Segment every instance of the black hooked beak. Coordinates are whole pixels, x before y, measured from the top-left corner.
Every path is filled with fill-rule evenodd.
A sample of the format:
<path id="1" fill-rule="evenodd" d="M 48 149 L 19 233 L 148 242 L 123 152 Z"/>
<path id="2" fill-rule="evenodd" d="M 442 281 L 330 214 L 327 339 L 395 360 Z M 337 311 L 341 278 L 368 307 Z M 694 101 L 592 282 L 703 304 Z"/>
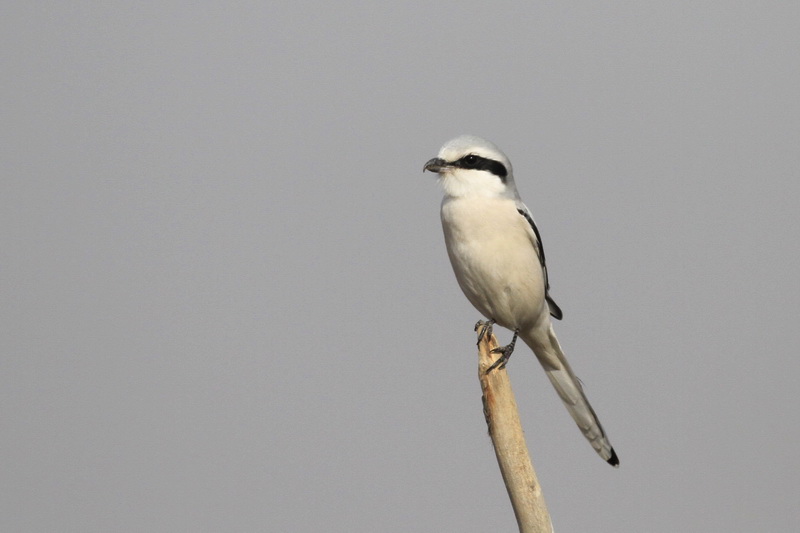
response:
<path id="1" fill-rule="evenodd" d="M 423 172 L 427 170 L 435 173 L 439 173 L 446 169 L 446 168 L 450 166 L 446 161 L 440 158 L 432 158 L 424 165 Z"/>

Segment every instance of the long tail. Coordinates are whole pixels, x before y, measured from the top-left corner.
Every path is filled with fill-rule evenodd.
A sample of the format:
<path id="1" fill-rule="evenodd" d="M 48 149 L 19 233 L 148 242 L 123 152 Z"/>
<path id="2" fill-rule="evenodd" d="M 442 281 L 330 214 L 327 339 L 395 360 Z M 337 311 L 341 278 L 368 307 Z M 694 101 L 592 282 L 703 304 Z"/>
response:
<path id="1" fill-rule="evenodd" d="M 548 324 L 547 329 L 535 329 L 528 332 L 520 332 L 520 336 L 533 351 L 539 360 L 552 384 L 572 417 L 585 437 L 599 455 L 611 465 L 616 467 L 620 464 L 618 458 L 605 433 L 596 414 L 586 398 L 581 385 L 567 361 L 553 330 L 552 325 Z"/>

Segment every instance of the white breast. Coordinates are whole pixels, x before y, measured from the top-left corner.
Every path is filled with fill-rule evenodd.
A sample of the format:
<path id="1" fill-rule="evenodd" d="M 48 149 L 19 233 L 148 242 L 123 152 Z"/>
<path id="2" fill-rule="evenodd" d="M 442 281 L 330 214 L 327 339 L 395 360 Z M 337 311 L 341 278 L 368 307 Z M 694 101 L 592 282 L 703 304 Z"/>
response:
<path id="1" fill-rule="evenodd" d="M 527 327 L 538 321 L 546 310 L 543 275 L 533 241 L 533 233 L 527 221 L 517 212 L 514 200 L 506 198 L 445 198 L 440 209 L 447 250 L 459 285 L 471 303 L 487 318 L 494 319 L 499 325 L 511 329 Z"/>

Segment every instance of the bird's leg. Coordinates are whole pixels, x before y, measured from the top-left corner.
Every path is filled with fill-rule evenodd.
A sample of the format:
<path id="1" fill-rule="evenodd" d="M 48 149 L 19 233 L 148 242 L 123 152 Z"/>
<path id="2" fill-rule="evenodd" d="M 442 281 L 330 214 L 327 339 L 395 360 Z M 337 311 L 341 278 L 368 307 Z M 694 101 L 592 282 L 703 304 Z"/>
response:
<path id="1" fill-rule="evenodd" d="M 493 327 L 496 321 L 492 320 L 484 321 L 480 319 L 475 325 L 474 330 L 478 332 L 478 336 L 477 343 L 478 344 L 486 337 L 492 335 Z"/>
<path id="2" fill-rule="evenodd" d="M 496 360 L 486 371 L 486 375 L 496 368 L 499 369 L 504 369 L 513 351 L 518 335 L 518 328 L 514 333 L 512 340 L 508 345 L 496 348 L 491 351 L 493 353 L 500 353 L 501 357 Z"/>

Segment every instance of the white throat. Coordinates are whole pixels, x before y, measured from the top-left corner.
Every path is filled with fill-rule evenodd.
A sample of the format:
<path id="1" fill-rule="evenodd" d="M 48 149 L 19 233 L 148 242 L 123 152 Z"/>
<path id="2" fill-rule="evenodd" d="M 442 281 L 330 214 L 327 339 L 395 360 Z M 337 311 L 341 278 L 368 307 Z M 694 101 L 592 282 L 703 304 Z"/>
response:
<path id="1" fill-rule="evenodd" d="M 460 169 L 451 169 L 440 175 L 439 182 L 446 196 L 451 198 L 484 197 L 494 198 L 503 197 L 515 197 L 506 184 L 497 176 L 485 171 Z"/>

